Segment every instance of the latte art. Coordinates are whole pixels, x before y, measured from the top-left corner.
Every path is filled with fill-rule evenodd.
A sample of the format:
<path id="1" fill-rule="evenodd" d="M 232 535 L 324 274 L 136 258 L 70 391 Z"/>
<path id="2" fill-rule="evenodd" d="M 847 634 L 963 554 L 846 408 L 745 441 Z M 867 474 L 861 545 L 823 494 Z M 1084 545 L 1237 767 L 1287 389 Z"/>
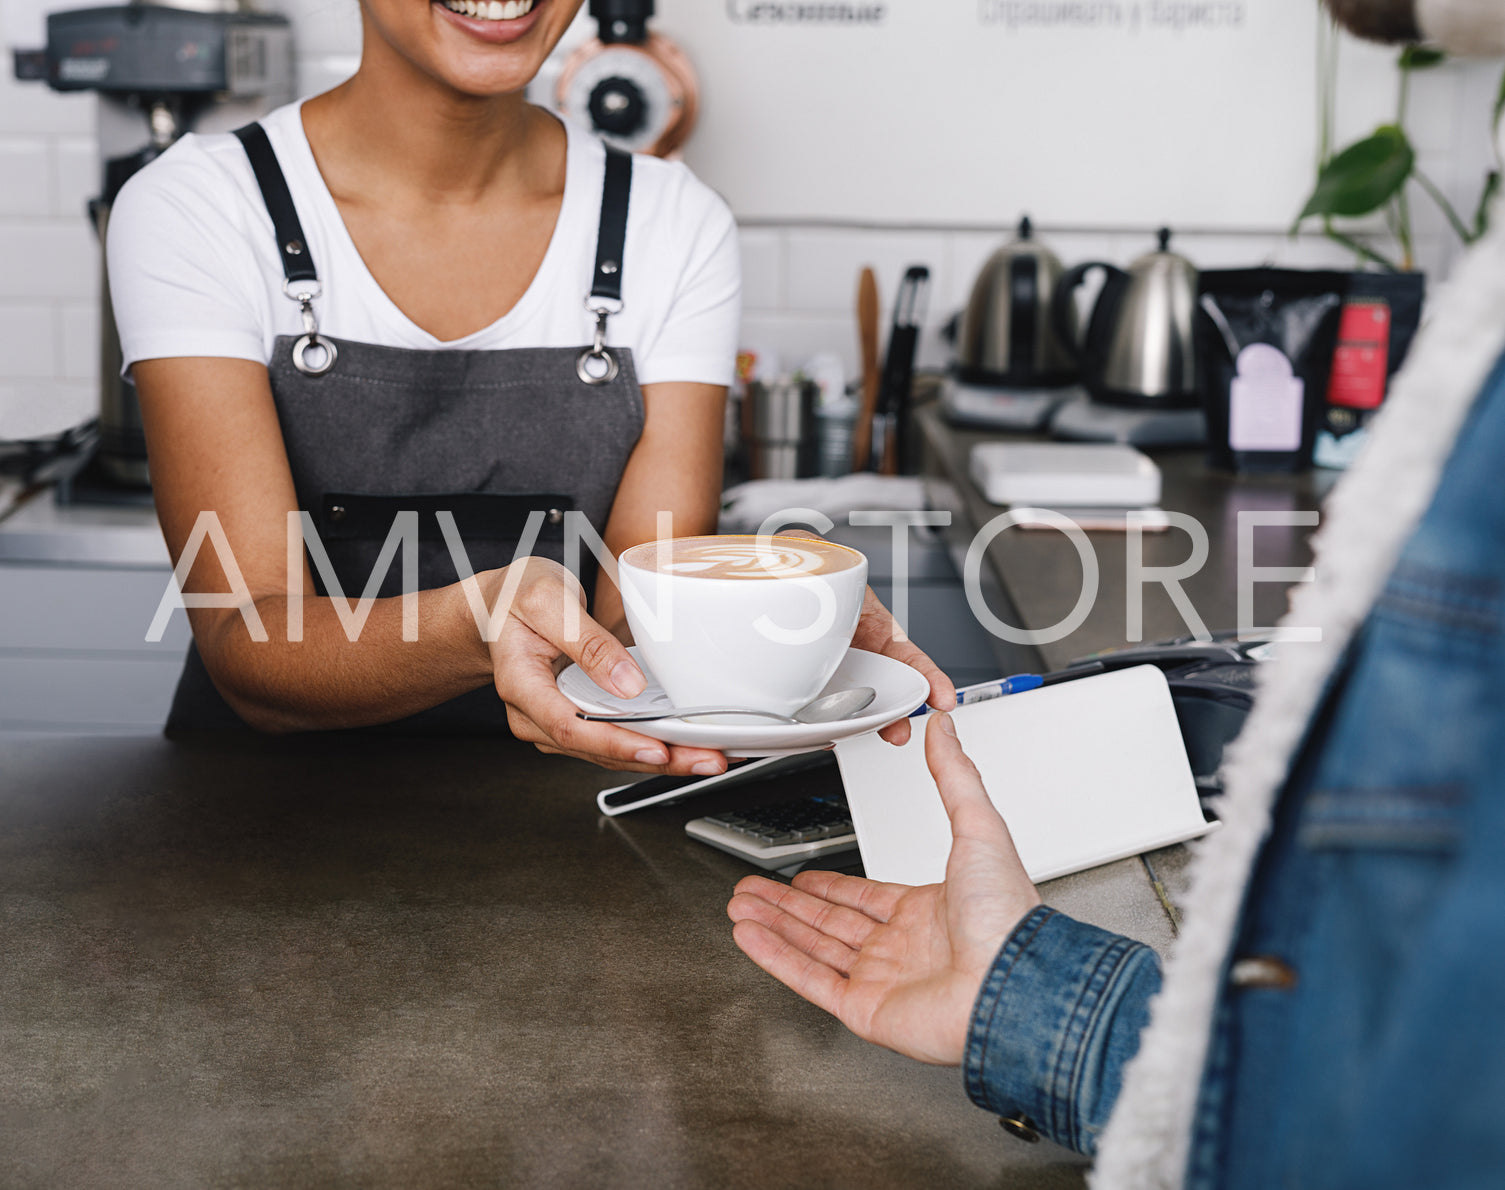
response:
<path id="1" fill-rule="evenodd" d="M 859 565 L 863 556 L 845 547 L 809 539 L 785 537 L 722 536 L 675 539 L 666 543 L 648 542 L 624 552 L 622 563 L 646 571 L 688 577 L 741 580 L 780 579 L 836 573 Z"/>

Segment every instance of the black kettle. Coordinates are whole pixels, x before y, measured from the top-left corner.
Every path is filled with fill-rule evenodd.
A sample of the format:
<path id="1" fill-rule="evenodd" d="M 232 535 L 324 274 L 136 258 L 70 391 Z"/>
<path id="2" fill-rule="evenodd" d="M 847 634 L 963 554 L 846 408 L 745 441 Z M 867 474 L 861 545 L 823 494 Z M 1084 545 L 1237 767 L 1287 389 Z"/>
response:
<path id="1" fill-rule="evenodd" d="M 1056 288 L 1051 305 L 1051 321 L 1057 337 L 1078 360 L 1083 385 L 1095 400 L 1109 405 L 1156 409 L 1189 408 L 1199 405 L 1193 349 L 1193 313 L 1196 306 L 1198 271 L 1187 259 L 1169 250 L 1170 229 L 1159 230 L 1159 248 L 1136 259 L 1126 271 L 1101 261 L 1085 262 L 1067 271 Z M 1074 293 L 1092 269 L 1103 269 L 1106 278 L 1089 318 L 1085 336 L 1079 342 L 1072 331 L 1076 315 Z"/>

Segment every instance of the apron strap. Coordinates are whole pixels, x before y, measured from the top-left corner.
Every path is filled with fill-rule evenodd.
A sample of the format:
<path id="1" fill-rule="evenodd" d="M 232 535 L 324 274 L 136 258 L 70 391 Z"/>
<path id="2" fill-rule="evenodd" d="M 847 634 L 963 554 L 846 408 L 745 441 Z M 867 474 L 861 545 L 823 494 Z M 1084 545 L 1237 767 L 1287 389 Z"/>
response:
<path id="1" fill-rule="evenodd" d="M 273 221 L 279 256 L 285 276 L 283 293 L 299 304 L 305 332 L 294 344 L 291 356 L 298 371 L 310 376 L 322 376 L 334 366 L 338 350 L 333 340 L 319 334 L 312 301 L 321 294 L 321 284 L 284 175 L 264 127 L 255 121 L 233 131 L 245 150 L 267 209 Z"/>
<path id="2" fill-rule="evenodd" d="M 284 175 L 265 129 L 256 121 L 233 131 L 242 144 L 252 167 L 266 207 L 272 219 L 278 242 L 279 254 L 286 280 L 290 282 L 317 280 L 317 273 Z"/>
<path id="3" fill-rule="evenodd" d="M 605 169 L 595 265 L 590 295 L 592 299 L 604 299 L 619 303 L 621 299 L 621 275 L 632 173 L 632 159 L 630 154 L 614 146 L 606 145 Z"/>
<path id="4" fill-rule="evenodd" d="M 242 142 L 276 232 L 284 274 L 288 281 L 317 280 L 317 273 L 286 180 L 266 132 L 257 121 L 234 130 L 234 135 Z M 621 274 L 631 185 L 632 155 L 618 148 L 607 145 L 596 258 L 591 297 L 621 301 Z"/>
<path id="5" fill-rule="evenodd" d="M 631 182 L 632 160 L 629 153 L 607 144 L 596 257 L 590 294 L 585 300 L 586 308 L 595 320 L 594 341 L 577 356 L 576 371 L 581 382 L 594 386 L 610 383 L 619 373 L 617 359 L 605 345 L 606 322 L 609 315 L 621 311 L 621 276 Z"/>

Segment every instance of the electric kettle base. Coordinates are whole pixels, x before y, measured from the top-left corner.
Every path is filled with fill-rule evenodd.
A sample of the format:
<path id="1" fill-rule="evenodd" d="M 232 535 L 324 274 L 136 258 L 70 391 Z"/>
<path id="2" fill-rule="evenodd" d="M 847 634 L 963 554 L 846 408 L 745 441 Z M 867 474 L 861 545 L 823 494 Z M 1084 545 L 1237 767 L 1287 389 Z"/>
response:
<path id="1" fill-rule="evenodd" d="M 949 376 L 942 387 L 941 402 L 949 422 L 956 426 L 1024 432 L 1043 431 L 1062 403 L 1086 395 L 1079 386 L 1035 389 L 1007 389 L 966 384 Z"/>
<path id="2" fill-rule="evenodd" d="M 1084 442 L 1111 442 L 1143 447 L 1191 447 L 1206 444 L 1206 425 L 1204 413 L 1199 409 L 1137 409 L 1105 405 L 1081 394 L 1058 407 L 1050 423 L 1050 432 L 1053 438 Z"/>

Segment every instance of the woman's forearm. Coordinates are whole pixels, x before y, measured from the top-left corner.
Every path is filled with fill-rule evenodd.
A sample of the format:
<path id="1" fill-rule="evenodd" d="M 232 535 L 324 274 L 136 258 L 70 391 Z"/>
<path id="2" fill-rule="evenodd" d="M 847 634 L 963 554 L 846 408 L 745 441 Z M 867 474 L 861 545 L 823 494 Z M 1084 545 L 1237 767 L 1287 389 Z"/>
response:
<path id="1" fill-rule="evenodd" d="M 195 630 L 199 649 L 216 686 L 236 713 L 257 731 L 280 732 L 356 727 L 389 722 L 426 709 L 492 682 L 490 655 L 462 586 L 456 584 L 418 593 L 418 640 L 403 640 L 403 597 L 376 599 L 354 642 L 349 639 L 333 603 L 329 598 L 302 597 L 302 640 L 288 640 L 289 596 L 271 595 L 254 600 L 268 639 L 253 641 L 240 614 L 234 610 L 217 618 L 206 631 Z"/>

